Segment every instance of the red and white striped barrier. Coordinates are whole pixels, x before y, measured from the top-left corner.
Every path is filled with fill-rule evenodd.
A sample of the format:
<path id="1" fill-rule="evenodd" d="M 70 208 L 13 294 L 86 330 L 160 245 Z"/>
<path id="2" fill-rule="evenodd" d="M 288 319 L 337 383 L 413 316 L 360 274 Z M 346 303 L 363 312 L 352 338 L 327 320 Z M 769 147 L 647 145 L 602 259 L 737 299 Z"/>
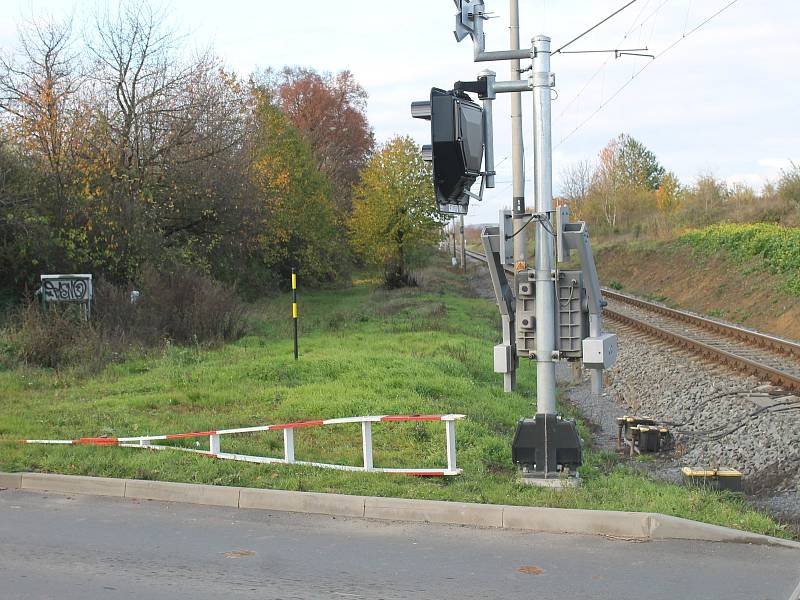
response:
<path id="1" fill-rule="evenodd" d="M 456 465 L 456 445 L 455 422 L 466 417 L 459 414 L 442 415 L 374 416 L 341 418 L 200 432 L 147 436 L 108 438 L 94 438 L 88 437 L 71 440 L 20 440 L 27 444 L 80 445 L 115 446 L 156 450 L 178 450 L 226 460 L 233 460 L 264 464 L 277 463 L 305 465 L 339 470 L 405 474 L 417 476 L 453 476 L 463 472 Z M 406 421 L 442 421 L 445 425 L 447 467 L 410 469 L 398 468 L 378 468 L 373 465 L 372 424 L 382 422 L 401 422 Z M 362 439 L 363 466 L 340 465 L 296 460 L 294 450 L 294 430 L 302 428 L 353 423 L 361 423 Z M 283 431 L 284 458 L 263 457 L 221 452 L 220 436 L 271 431 Z M 154 444 L 159 441 L 209 437 L 209 450 Z"/>

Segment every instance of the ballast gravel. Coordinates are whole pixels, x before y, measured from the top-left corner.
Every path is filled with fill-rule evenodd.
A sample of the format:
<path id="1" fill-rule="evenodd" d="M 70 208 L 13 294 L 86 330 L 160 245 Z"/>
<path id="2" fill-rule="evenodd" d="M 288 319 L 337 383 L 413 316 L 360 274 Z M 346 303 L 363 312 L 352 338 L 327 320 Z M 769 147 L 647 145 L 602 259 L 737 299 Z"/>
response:
<path id="1" fill-rule="evenodd" d="M 747 377 L 664 343 L 625 328 L 619 328 L 619 356 L 615 365 L 607 372 L 605 394 L 600 397 L 591 395 L 586 382 L 566 390 L 567 397 L 598 429 L 594 440 L 599 447 L 615 448 L 617 432 L 616 418 L 625 415 L 649 417 L 668 423 L 676 438 L 675 450 L 671 455 L 648 466 L 650 473 L 675 482 L 680 480 L 680 468 L 735 468 L 743 473 L 745 487 L 755 504 L 789 521 L 800 523 L 800 399 L 752 377 Z M 616 324 L 607 322 L 606 327 L 614 332 Z M 562 378 L 570 375 L 563 369 Z"/>

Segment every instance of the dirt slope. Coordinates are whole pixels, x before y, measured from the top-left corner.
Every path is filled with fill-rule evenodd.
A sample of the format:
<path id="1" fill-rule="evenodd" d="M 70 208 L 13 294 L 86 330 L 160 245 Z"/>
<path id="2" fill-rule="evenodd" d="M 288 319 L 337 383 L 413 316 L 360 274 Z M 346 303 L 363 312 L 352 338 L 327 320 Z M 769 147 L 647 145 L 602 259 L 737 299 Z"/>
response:
<path id="1" fill-rule="evenodd" d="M 660 301 L 672 306 L 694 311 L 783 337 L 800 340 L 800 298 L 780 290 L 780 279 L 762 270 L 757 261 L 747 265 L 737 265 L 720 254 L 708 260 L 695 257 L 688 248 L 667 242 L 666 243 L 624 244 L 602 247 L 597 253 L 597 264 L 602 284 L 609 287 L 621 285 L 623 291 Z"/>

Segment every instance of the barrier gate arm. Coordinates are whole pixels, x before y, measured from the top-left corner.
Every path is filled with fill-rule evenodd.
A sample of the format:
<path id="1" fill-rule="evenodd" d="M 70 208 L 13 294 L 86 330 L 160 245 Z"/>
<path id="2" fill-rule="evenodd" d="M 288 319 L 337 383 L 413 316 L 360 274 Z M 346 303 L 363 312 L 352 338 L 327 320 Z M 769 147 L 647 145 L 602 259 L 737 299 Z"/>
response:
<path id="1" fill-rule="evenodd" d="M 419 415 L 395 416 L 389 415 L 339 418 L 292 423 L 174 434 L 111 438 L 80 438 L 72 440 L 20 440 L 26 444 L 114 446 L 155 450 L 176 450 L 221 459 L 263 464 L 293 464 L 347 471 L 361 471 L 379 473 L 394 473 L 418 476 L 453 476 L 463 473 L 456 463 L 456 421 L 466 418 L 461 414 Z M 447 467 L 443 468 L 391 468 L 375 467 L 373 459 L 372 432 L 373 422 L 439 421 L 444 423 Z M 296 460 L 295 456 L 294 433 L 295 429 L 343 424 L 357 424 L 361 424 L 361 437 L 363 466 L 334 464 Z M 268 431 L 283 431 L 283 458 L 221 452 L 221 436 L 263 432 Z M 162 441 L 208 437 L 208 450 L 152 443 Z"/>

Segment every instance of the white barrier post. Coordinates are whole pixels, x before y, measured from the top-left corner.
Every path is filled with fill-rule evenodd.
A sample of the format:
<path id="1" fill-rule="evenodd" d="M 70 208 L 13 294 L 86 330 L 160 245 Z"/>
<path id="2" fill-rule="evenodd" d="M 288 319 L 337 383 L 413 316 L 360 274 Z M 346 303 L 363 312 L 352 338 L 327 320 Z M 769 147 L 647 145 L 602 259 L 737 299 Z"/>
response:
<path id="1" fill-rule="evenodd" d="M 445 420 L 446 441 L 447 463 L 448 471 L 454 471 L 457 469 L 456 464 L 456 447 L 455 424 L 455 420 Z"/>
<path id="2" fill-rule="evenodd" d="M 362 421 L 361 425 L 362 431 L 362 445 L 364 465 L 364 470 L 373 470 L 372 438 L 371 423 L 370 421 Z"/>
<path id="3" fill-rule="evenodd" d="M 209 435 L 209 441 L 210 451 L 212 454 L 216 454 L 220 453 L 220 435 Z"/>
<path id="4" fill-rule="evenodd" d="M 291 428 L 286 428 L 283 430 L 284 438 L 284 458 L 286 463 L 290 464 L 295 462 L 294 445 L 294 430 Z"/>

